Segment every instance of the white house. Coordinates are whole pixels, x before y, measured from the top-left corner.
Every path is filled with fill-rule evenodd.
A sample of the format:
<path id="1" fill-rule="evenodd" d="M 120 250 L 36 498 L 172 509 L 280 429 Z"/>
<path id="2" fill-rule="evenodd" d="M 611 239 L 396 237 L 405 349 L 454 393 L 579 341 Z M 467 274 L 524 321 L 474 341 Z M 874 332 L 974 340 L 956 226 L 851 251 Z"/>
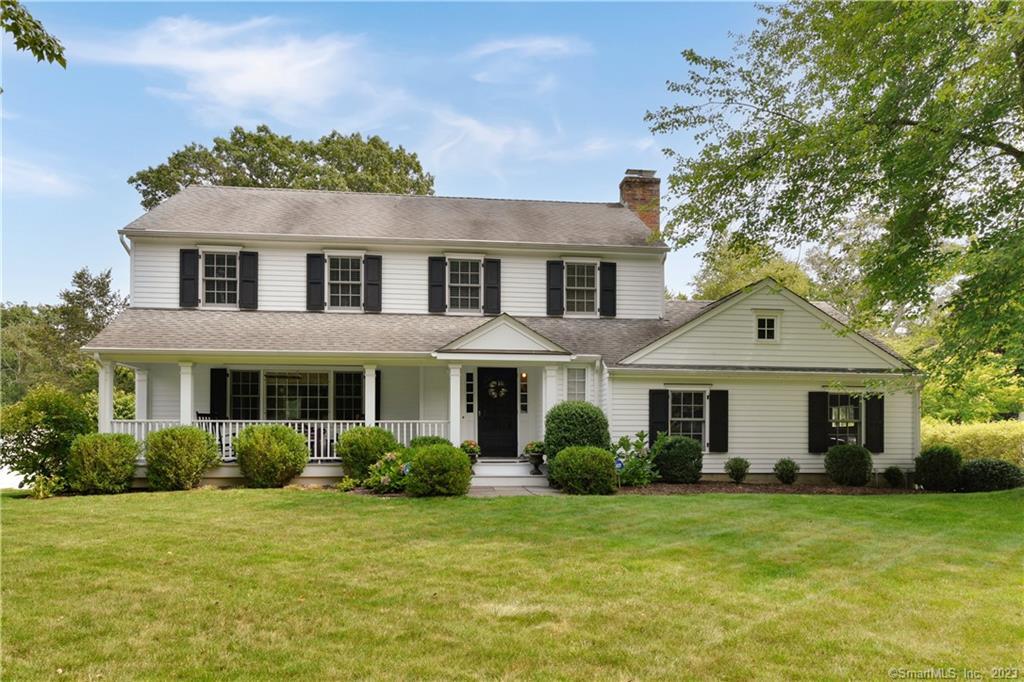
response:
<path id="1" fill-rule="evenodd" d="M 823 453 L 832 442 L 860 442 L 875 452 L 876 467 L 910 467 L 918 446 L 919 403 L 914 368 L 878 341 L 846 329 L 836 314 L 766 280 L 717 301 L 666 301 L 664 277 L 665 245 L 658 240 L 660 182 L 651 171 L 626 171 L 618 202 L 531 201 L 224 187 L 189 187 L 124 227 L 119 234 L 131 260 L 131 305 L 84 348 L 100 362 L 100 430 L 143 435 L 171 424 L 194 423 L 216 434 L 226 464 L 213 475 L 233 478 L 231 438 L 245 423 L 285 421 L 308 436 L 313 457 L 307 479 L 340 476 L 332 445 L 346 427 L 376 423 L 404 441 L 425 433 L 479 441 L 484 458 L 516 457 L 528 441 L 542 438 L 546 410 L 560 400 L 589 400 L 605 409 L 614 437 L 641 431 L 691 435 L 706 445 L 705 470 L 712 475 L 733 455 L 750 459 L 752 473 L 769 473 L 777 459 L 791 456 L 807 474 L 823 472 Z M 135 420 L 113 420 L 113 369 L 118 363 L 135 369 L 137 404 Z"/>

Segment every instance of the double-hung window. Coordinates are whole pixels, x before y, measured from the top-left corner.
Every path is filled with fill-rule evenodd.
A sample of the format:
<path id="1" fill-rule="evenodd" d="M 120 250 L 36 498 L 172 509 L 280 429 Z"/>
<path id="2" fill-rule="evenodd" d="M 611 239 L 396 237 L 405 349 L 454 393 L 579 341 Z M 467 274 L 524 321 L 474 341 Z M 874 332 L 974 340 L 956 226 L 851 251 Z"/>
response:
<path id="1" fill-rule="evenodd" d="M 479 312 L 481 308 L 481 261 L 477 259 L 453 259 L 448 259 L 448 307 L 449 311 Z"/>
<path id="2" fill-rule="evenodd" d="M 209 251 L 203 253 L 203 304 L 215 306 L 238 306 L 238 253 Z"/>
<path id="3" fill-rule="evenodd" d="M 230 418 L 240 420 L 260 420 L 260 372 L 256 370 L 230 370 Z"/>
<path id="4" fill-rule="evenodd" d="M 360 309 L 362 304 L 362 259 L 357 256 L 329 256 L 327 260 L 328 280 L 328 307 L 335 309 Z"/>
<path id="5" fill-rule="evenodd" d="M 569 367 L 566 374 L 567 382 L 567 400 L 576 401 L 585 401 L 587 398 L 586 381 L 586 368 L 579 368 Z"/>
<path id="6" fill-rule="evenodd" d="M 344 421 L 359 421 L 364 419 L 364 374 L 360 372 L 335 372 L 334 377 L 335 382 L 334 389 L 334 419 Z"/>
<path id="7" fill-rule="evenodd" d="M 829 442 L 831 445 L 844 444 L 863 444 L 862 432 L 863 413 L 861 396 L 857 395 L 840 393 L 828 393 Z"/>
<path id="8" fill-rule="evenodd" d="M 597 289 L 597 263 L 566 262 L 565 267 L 565 309 L 567 313 L 591 314 L 596 312 Z"/>
<path id="9" fill-rule="evenodd" d="M 706 423 L 706 391 L 670 391 L 669 436 L 684 436 L 692 438 L 701 444 L 702 449 L 705 445 Z"/>

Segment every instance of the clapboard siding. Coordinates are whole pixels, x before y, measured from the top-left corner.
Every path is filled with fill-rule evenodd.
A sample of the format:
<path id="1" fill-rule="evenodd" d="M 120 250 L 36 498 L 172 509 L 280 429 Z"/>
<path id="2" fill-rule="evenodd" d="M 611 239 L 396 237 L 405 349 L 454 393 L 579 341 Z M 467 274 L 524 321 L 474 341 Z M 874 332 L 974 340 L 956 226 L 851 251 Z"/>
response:
<path id="1" fill-rule="evenodd" d="M 711 384 L 710 388 L 729 391 L 728 452 L 704 454 L 704 470 L 708 473 L 723 473 L 725 461 L 733 456 L 749 459 L 753 473 L 770 473 L 776 461 L 784 457 L 792 458 L 800 465 L 802 473 L 824 473 L 824 456 L 807 452 L 807 392 L 822 390 L 825 380 L 789 380 L 778 378 L 736 379 L 693 378 L 694 385 Z M 915 431 L 912 427 L 915 417 L 917 396 L 909 392 L 895 392 L 885 396 L 885 452 L 873 455 L 875 470 L 880 471 L 892 464 L 910 470 L 917 449 Z M 684 378 L 654 379 L 613 376 L 611 380 L 612 408 L 610 412 L 610 425 L 613 441 L 620 436 L 648 430 L 648 390 L 666 388 L 666 383 L 681 384 L 687 382 Z"/>
<path id="2" fill-rule="evenodd" d="M 182 246 L 157 242 L 136 241 L 132 246 L 131 269 L 131 305 L 139 307 L 166 308 L 179 308 L 179 250 Z"/>
<path id="3" fill-rule="evenodd" d="M 296 249 L 264 247 L 259 249 L 259 304 L 260 310 L 301 311 L 306 309 L 306 249 Z"/>
<path id="4" fill-rule="evenodd" d="M 617 264 L 617 317 L 622 318 L 660 318 L 663 312 L 665 286 L 661 256 L 656 258 L 642 259 L 628 259 L 624 258 L 614 259 Z"/>
<path id="5" fill-rule="evenodd" d="M 180 391 L 180 370 L 178 364 L 155 364 L 149 366 L 148 383 L 149 398 L 148 419 L 179 419 Z"/>
<path id="6" fill-rule="evenodd" d="M 702 364 L 707 365 L 739 365 L 783 367 L 880 368 L 900 366 L 897 360 L 873 351 L 853 336 L 839 334 L 801 304 L 780 293 L 764 288 L 715 313 L 656 349 L 635 360 L 633 364 L 678 365 Z M 780 341 L 774 343 L 757 343 L 754 338 L 756 318 L 754 310 L 775 309 L 783 311 L 779 320 Z"/>
<path id="7" fill-rule="evenodd" d="M 546 314 L 546 259 L 532 256 L 504 256 L 502 260 L 502 312 L 515 316 L 540 316 Z"/>

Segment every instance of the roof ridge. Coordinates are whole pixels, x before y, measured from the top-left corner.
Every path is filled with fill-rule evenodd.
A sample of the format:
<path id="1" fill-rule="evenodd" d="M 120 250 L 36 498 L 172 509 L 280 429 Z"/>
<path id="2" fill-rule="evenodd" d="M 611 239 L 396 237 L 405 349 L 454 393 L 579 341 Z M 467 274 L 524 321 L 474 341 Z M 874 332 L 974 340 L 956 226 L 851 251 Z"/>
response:
<path id="1" fill-rule="evenodd" d="M 490 197 L 424 194 L 409 194 L 390 192 L 373 192 L 303 188 L 218 185 L 194 184 L 186 186 L 183 190 L 194 189 L 218 189 L 285 192 L 375 196 L 382 196 L 404 198 L 420 198 L 470 200 L 511 202 L 596 205 L 610 207 L 626 208 L 620 201 L 584 201 Z"/>

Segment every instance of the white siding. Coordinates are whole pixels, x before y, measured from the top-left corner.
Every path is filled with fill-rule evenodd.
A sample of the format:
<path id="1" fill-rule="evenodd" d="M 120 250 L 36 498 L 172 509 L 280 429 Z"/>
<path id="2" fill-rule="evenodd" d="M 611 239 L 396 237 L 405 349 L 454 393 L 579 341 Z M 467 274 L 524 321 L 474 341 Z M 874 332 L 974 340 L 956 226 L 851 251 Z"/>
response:
<path id="1" fill-rule="evenodd" d="M 306 255 L 308 251 L 304 249 L 273 247 L 258 248 L 259 255 L 258 276 L 258 302 L 260 310 L 301 311 L 306 308 Z"/>
<path id="2" fill-rule="evenodd" d="M 511 315 L 534 316 L 546 314 L 546 258 L 526 256 L 503 256 L 501 268 L 502 281 L 501 294 L 503 311 Z"/>
<path id="3" fill-rule="evenodd" d="M 381 367 L 381 414 L 377 419 L 390 420 L 419 420 L 419 369 L 415 367 Z"/>
<path id="4" fill-rule="evenodd" d="M 180 245 L 155 242 L 135 241 L 132 246 L 131 281 L 131 305 L 139 307 L 176 308 L 179 304 L 179 283 L 178 278 Z"/>
<path id="5" fill-rule="evenodd" d="M 179 419 L 180 389 L 180 372 L 178 364 L 154 364 L 149 367 L 148 385 L 149 397 L 149 419 Z"/>
<path id="6" fill-rule="evenodd" d="M 382 251 L 382 313 L 402 313 L 423 314 L 427 313 L 427 300 L 428 256 L 436 254 L 392 251 Z"/>
<path id="7" fill-rule="evenodd" d="M 420 420 L 440 420 L 448 418 L 449 393 L 449 369 L 445 366 L 439 367 L 419 367 L 419 388 Z"/>
<path id="8" fill-rule="evenodd" d="M 898 361 L 878 354 L 853 335 L 840 335 L 825 326 L 822 320 L 786 295 L 762 289 L 717 313 L 710 313 L 708 318 L 631 364 L 684 365 L 727 365 L 851 368 L 883 368 L 898 366 Z M 775 309 L 783 311 L 778 321 L 780 340 L 775 343 L 760 343 L 755 341 L 756 309 Z"/>
<path id="9" fill-rule="evenodd" d="M 659 318 L 663 315 L 664 295 L 663 263 L 660 256 L 655 258 L 639 259 L 630 259 L 622 258 L 616 259 L 617 316 L 629 318 Z"/>
<path id="10" fill-rule="evenodd" d="M 729 452 L 704 454 L 704 472 L 721 473 L 726 460 L 734 456 L 750 460 L 752 473 L 771 473 L 774 464 L 779 458 L 790 457 L 800 465 L 802 473 L 824 473 L 824 455 L 808 453 L 807 415 L 809 391 L 822 391 L 827 380 L 761 378 L 719 379 L 693 378 L 693 384 L 712 384 L 709 388 L 729 391 Z M 904 391 L 885 395 L 884 453 L 873 454 L 875 470 L 880 471 L 892 464 L 911 470 L 915 454 L 914 429 L 916 395 Z M 686 379 L 642 378 L 613 376 L 611 380 L 612 406 L 610 418 L 613 441 L 620 436 L 648 430 L 648 390 L 666 388 L 666 383 L 684 384 Z"/>

